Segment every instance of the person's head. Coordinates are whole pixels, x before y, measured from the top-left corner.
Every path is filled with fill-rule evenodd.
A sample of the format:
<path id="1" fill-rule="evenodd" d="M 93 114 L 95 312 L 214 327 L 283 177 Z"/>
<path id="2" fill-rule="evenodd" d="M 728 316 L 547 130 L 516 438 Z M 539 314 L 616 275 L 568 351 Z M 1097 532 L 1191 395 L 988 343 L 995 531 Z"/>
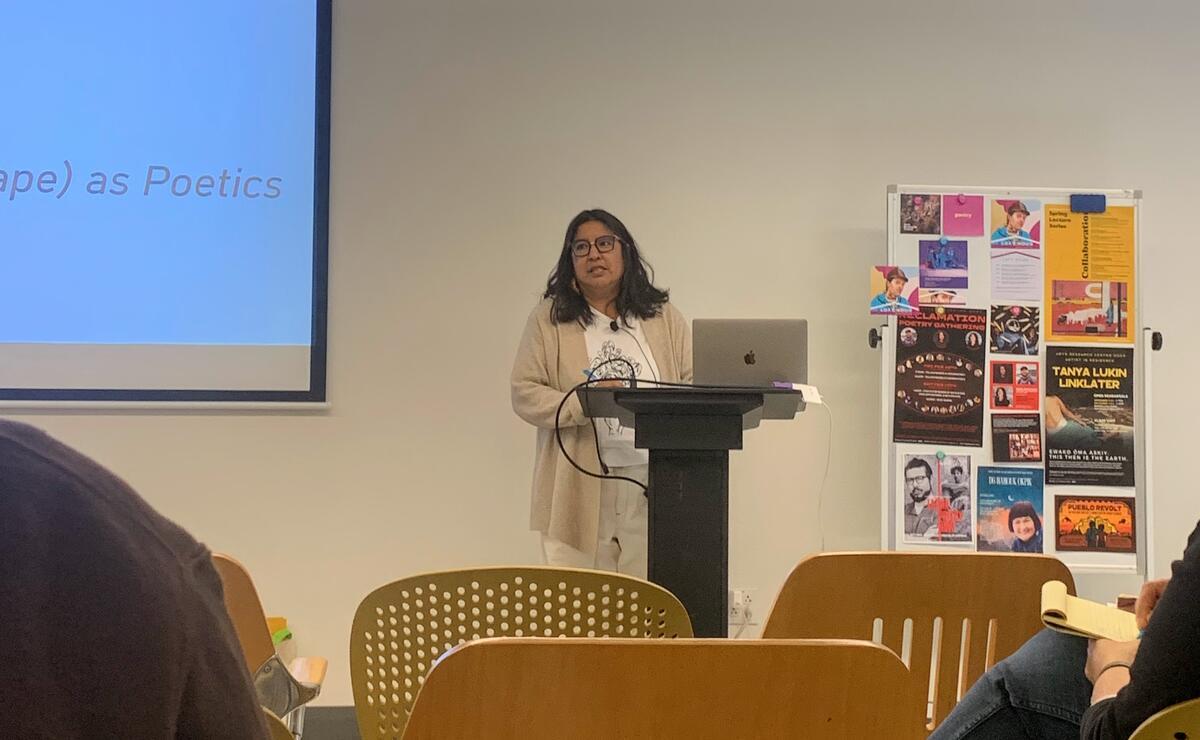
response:
<path id="1" fill-rule="evenodd" d="M 1021 201 L 1015 201 L 1006 208 L 1007 219 L 1006 226 L 1011 231 L 1018 231 L 1022 229 L 1029 212 Z"/>
<path id="2" fill-rule="evenodd" d="M 1022 378 L 1027 379 L 1030 374 L 1030 366 L 1021 366 L 1019 369 L 1019 374 Z"/>
<path id="3" fill-rule="evenodd" d="M 1041 531 L 1042 525 L 1040 518 L 1032 504 L 1027 501 L 1020 501 L 1013 504 L 1009 511 L 1008 524 L 1010 530 L 1020 541 L 1028 541 Z"/>
<path id="4" fill-rule="evenodd" d="M 1008 365 L 1004 364 L 1000 364 L 1002 365 L 998 365 L 998 375 L 1001 377 L 1006 377 L 1009 372 Z"/>
<path id="5" fill-rule="evenodd" d="M 924 501 L 931 493 L 932 468 L 926 461 L 920 458 L 914 458 L 907 463 L 904 469 L 905 491 L 912 501 Z"/>
<path id="6" fill-rule="evenodd" d="M 635 240 L 624 224 L 614 215 L 602 209 L 590 209 L 578 213 L 567 226 L 562 249 L 543 296 L 554 300 L 553 319 L 560 324 L 581 319 L 587 325 L 593 320 L 588 300 L 598 303 L 614 302 L 618 315 L 647 319 L 656 315 L 669 296 L 668 291 L 654 287 L 652 270 L 641 256 Z"/>
<path id="7" fill-rule="evenodd" d="M 886 274 L 885 278 L 886 282 L 885 291 L 886 295 L 889 300 L 895 300 L 900 297 L 908 280 L 907 276 L 899 267 L 892 267 Z"/>
<path id="8" fill-rule="evenodd" d="M 955 483 L 961 483 L 965 475 L 964 468 L 960 465 L 956 464 L 951 467 L 951 475 Z"/>
<path id="9" fill-rule="evenodd" d="M 1006 389 L 1002 387 L 998 387 L 995 391 L 995 398 L 997 402 L 1003 402 L 1008 400 Z"/>

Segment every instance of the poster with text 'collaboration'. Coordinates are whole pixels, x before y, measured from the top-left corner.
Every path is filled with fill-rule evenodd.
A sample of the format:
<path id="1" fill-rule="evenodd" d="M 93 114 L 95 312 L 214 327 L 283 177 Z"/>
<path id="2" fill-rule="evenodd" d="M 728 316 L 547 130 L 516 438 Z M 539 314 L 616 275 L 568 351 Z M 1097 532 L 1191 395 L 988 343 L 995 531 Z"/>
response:
<path id="1" fill-rule="evenodd" d="M 1046 248 L 1045 301 L 1047 313 L 1047 341 L 1131 343 L 1134 324 L 1134 208 L 1127 206 L 1112 206 L 1102 213 L 1073 213 L 1068 206 L 1048 206 L 1046 210 Z"/>

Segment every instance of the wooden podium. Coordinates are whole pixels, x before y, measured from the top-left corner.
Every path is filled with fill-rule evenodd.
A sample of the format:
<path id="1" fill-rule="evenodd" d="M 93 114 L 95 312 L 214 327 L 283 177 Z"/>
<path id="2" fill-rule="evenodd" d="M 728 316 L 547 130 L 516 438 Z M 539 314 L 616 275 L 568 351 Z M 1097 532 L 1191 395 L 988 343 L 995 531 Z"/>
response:
<path id="1" fill-rule="evenodd" d="M 649 450 L 649 518 L 648 579 L 674 592 L 688 610 L 696 637 L 727 637 L 728 623 L 728 494 L 729 450 L 742 448 L 743 430 L 757 427 L 762 419 L 790 419 L 803 408 L 801 393 L 788 389 L 724 387 L 720 388 L 644 387 L 630 388 L 582 388 L 579 393 L 585 414 L 595 418 L 615 418 L 635 430 L 635 447 Z"/>

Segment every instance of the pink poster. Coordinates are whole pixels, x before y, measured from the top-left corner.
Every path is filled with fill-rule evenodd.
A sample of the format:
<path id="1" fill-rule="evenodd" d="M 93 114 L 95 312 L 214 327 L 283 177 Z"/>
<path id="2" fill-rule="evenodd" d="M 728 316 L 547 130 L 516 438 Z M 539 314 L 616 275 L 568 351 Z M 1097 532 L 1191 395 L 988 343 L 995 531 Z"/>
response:
<path id="1" fill-rule="evenodd" d="M 943 234 L 947 236 L 981 236 L 985 233 L 984 226 L 984 198 L 979 196 L 960 195 L 943 195 Z"/>

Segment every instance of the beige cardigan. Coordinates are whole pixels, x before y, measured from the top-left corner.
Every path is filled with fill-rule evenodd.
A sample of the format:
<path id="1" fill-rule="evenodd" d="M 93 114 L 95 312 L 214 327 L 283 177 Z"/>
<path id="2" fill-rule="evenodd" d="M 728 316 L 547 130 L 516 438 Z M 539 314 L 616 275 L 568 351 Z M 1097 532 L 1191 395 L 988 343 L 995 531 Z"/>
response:
<path id="1" fill-rule="evenodd" d="M 545 299 L 531 312 L 519 346 L 511 375 L 512 406 L 517 415 L 537 428 L 530 522 L 531 528 L 591 555 L 597 549 L 601 481 L 581 473 L 562 457 L 554 435 L 555 412 L 566 391 L 586 378 L 583 371 L 589 366 L 584 329 L 578 322 L 555 324 L 550 317 L 551 299 Z M 659 314 L 641 324 L 662 381 L 692 382 L 692 352 L 690 328 L 680 312 L 667 302 Z M 584 416 L 579 399 L 574 394 L 564 407 L 560 419 L 563 445 L 581 467 L 599 473 L 600 468 L 590 420 Z"/>

